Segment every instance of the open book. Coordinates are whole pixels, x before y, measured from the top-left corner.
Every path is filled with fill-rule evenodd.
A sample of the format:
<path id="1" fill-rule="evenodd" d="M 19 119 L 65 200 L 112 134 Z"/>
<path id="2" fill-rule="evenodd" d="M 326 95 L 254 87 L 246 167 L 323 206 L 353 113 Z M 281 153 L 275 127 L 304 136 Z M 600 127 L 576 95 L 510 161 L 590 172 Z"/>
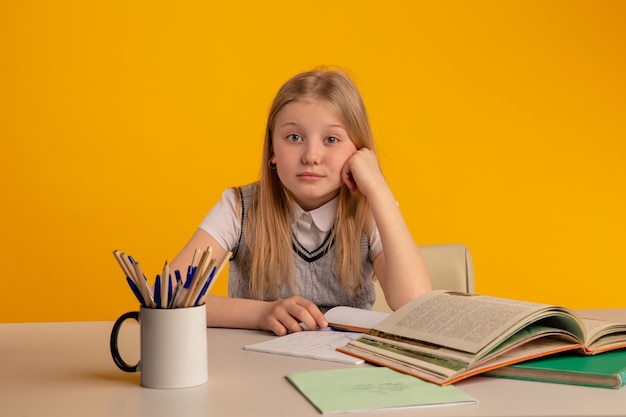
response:
<path id="1" fill-rule="evenodd" d="M 489 370 L 567 350 L 578 350 L 583 354 L 594 354 L 610 350 L 626 347 L 626 323 L 615 323 L 580 318 L 575 312 L 563 307 L 485 296 L 443 291 L 433 291 L 413 300 L 376 325 L 367 333 L 337 350 L 374 363 L 381 365 L 442 385 L 446 385 Z"/>

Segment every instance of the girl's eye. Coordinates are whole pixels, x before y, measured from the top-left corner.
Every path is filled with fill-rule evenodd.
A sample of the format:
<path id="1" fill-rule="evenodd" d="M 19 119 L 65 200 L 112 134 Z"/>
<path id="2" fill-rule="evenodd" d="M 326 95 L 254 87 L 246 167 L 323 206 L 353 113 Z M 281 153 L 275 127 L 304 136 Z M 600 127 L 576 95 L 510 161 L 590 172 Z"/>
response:
<path id="1" fill-rule="evenodd" d="M 287 136 L 287 139 L 293 142 L 296 142 L 301 140 L 301 136 L 297 134 L 291 134 Z"/>
<path id="2" fill-rule="evenodd" d="M 339 142 L 339 139 L 337 137 L 333 137 L 331 136 L 326 139 L 327 142 L 332 144 L 335 143 Z"/>

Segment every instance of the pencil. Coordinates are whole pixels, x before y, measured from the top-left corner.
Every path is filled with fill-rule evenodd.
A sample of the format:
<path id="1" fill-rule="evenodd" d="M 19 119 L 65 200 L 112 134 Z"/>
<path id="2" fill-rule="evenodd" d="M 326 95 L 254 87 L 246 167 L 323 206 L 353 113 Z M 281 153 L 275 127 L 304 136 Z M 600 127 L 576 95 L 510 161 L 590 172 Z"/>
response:
<path id="1" fill-rule="evenodd" d="M 143 296 L 147 306 L 151 308 L 155 307 L 152 291 L 146 279 L 145 278 L 138 261 L 133 264 L 138 282 L 137 285 Z"/>
<path id="2" fill-rule="evenodd" d="M 194 306 L 198 306 L 200 301 L 206 293 L 214 276 L 217 269 L 217 266 L 212 266 L 211 271 L 198 294 L 193 296 L 191 300 L 195 299 L 195 300 L 192 305 Z"/>
<path id="3" fill-rule="evenodd" d="M 122 259 L 123 264 L 130 275 L 129 276 L 139 287 L 139 281 L 136 275 L 136 273 L 133 264 L 125 253 L 121 253 L 120 255 L 121 261 Z"/>
<path id="4" fill-rule="evenodd" d="M 169 296 L 168 308 L 174 308 L 176 307 L 175 303 L 178 292 L 182 287 L 182 283 L 180 281 L 175 285 L 173 287 L 172 292 L 170 298 Z"/>
<path id="5" fill-rule="evenodd" d="M 227 263 L 230 259 L 232 255 L 232 251 L 228 251 L 224 256 L 220 262 L 219 266 L 217 267 L 215 272 L 211 274 L 210 280 L 206 283 L 208 284 L 206 290 L 204 290 L 202 294 L 200 294 L 199 298 L 196 302 L 196 305 L 204 304 L 206 297 L 210 291 L 211 288 L 222 271 Z"/>
<path id="6" fill-rule="evenodd" d="M 183 306 L 183 301 L 194 279 L 196 270 L 193 266 L 189 265 L 185 282 L 180 282 L 177 288 L 175 296 L 172 302 L 172 308 L 178 308 Z"/>
<path id="7" fill-rule="evenodd" d="M 192 259 L 191 266 L 197 266 L 199 261 L 202 254 L 202 250 L 198 248 L 196 248 Z"/>
<path id="8" fill-rule="evenodd" d="M 212 248 L 208 247 L 202 254 L 198 263 L 196 271 L 194 275 L 193 281 L 186 294 L 182 302 L 182 307 L 188 307 L 194 301 L 205 282 L 210 271 L 210 266 L 214 260 L 211 258 Z"/>
<path id="9" fill-rule="evenodd" d="M 126 277 L 133 279 L 133 275 L 128 268 L 124 262 L 124 261 L 121 256 L 119 251 L 117 249 L 113 251 L 113 254 L 116 260 L 123 271 Z"/>
<path id="10" fill-rule="evenodd" d="M 200 291 L 201 291 L 209 276 L 215 259 L 211 259 L 208 263 L 203 269 L 203 271 L 201 271 L 199 266 L 194 277 L 194 280 L 185 297 L 183 301 L 183 306 L 186 307 L 192 306 Z"/>
<path id="11" fill-rule="evenodd" d="M 198 266 L 200 276 L 204 275 L 209 265 L 212 260 L 211 258 L 212 252 L 212 247 L 208 247 L 203 253 L 199 263 Z"/>
<path id="12" fill-rule="evenodd" d="M 170 285 L 169 270 L 168 262 L 166 260 L 163 270 L 162 278 L 160 283 L 161 287 L 160 289 L 161 299 L 160 308 L 167 308 L 169 301 L 170 290 L 169 292 Z"/>

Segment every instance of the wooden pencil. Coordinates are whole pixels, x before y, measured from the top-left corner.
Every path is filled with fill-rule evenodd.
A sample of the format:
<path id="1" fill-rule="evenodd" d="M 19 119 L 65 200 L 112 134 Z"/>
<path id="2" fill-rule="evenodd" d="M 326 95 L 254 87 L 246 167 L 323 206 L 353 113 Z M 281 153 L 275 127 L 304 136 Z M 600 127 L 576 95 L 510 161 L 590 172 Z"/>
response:
<path id="1" fill-rule="evenodd" d="M 170 283 L 169 270 L 169 266 L 167 260 L 164 266 L 160 285 L 161 283 L 160 293 L 161 291 L 161 302 L 160 308 L 167 308 L 169 303 L 169 287 Z"/>
<path id="2" fill-rule="evenodd" d="M 220 262 L 215 272 L 212 276 L 208 287 L 196 304 L 197 305 L 204 304 L 206 298 L 209 293 L 211 288 L 214 284 L 227 263 L 232 256 L 232 252 L 228 251 L 224 256 Z"/>
<path id="3" fill-rule="evenodd" d="M 212 252 L 212 248 L 209 247 L 204 253 L 196 271 L 192 284 L 188 290 L 182 303 L 183 308 L 191 306 L 202 289 L 210 273 L 212 266 L 216 259 L 210 259 Z"/>
<path id="4" fill-rule="evenodd" d="M 148 283 L 144 276 L 141 268 L 139 262 L 135 262 L 133 265 L 138 282 L 137 285 L 143 296 L 147 307 L 154 308 L 155 306 L 154 299 L 151 288 L 150 288 Z"/>
<path id="5" fill-rule="evenodd" d="M 116 260 L 123 271 L 126 277 L 128 277 L 134 280 L 133 278 L 134 274 L 129 270 L 122 257 L 119 251 L 117 249 L 113 251 L 113 254 Z"/>

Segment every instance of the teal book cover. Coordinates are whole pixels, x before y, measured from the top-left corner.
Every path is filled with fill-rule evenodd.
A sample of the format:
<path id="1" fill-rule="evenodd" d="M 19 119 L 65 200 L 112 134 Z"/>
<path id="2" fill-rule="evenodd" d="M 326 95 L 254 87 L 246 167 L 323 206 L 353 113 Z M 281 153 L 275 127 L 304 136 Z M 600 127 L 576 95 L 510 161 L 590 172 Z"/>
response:
<path id="1" fill-rule="evenodd" d="M 626 384 L 626 348 L 590 356 L 581 355 L 574 352 L 567 352 L 524 362 L 488 372 L 484 375 L 536 381 L 619 389 Z"/>

